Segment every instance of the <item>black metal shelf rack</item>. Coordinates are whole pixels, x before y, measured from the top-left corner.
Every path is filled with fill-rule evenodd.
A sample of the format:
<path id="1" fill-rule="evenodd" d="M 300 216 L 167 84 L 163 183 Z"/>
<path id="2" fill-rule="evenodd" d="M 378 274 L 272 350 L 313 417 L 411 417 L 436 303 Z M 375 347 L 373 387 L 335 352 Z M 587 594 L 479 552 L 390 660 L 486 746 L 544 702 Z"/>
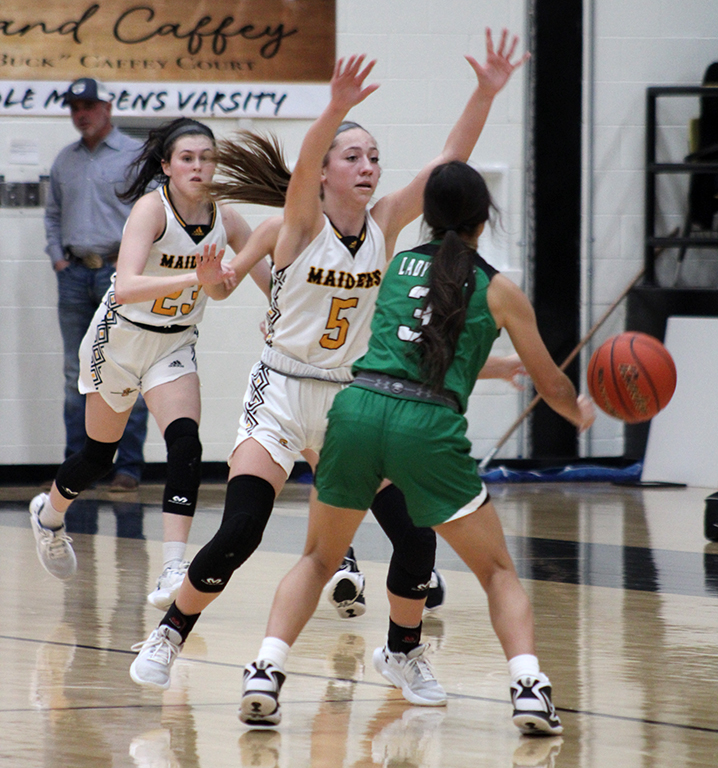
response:
<path id="1" fill-rule="evenodd" d="M 644 248 L 645 284 L 652 286 L 656 285 L 655 270 L 656 249 L 663 249 L 672 247 L 687 248 L 702 248 L 718 246 L 718 236 L 709 235 L 691 236 L 684 231 L 682 235 L 657 235 L 655 231 L 656 217 L 656 178 L 658 174 L 691 174 L 718 173 L 718 162 L 656 162 L 657 101 L 659 97 L 674 97 L 693 96 L 718 98 L 718 88 L 711 86 L 654 86 L 646 89 L 646 134 Z"/>

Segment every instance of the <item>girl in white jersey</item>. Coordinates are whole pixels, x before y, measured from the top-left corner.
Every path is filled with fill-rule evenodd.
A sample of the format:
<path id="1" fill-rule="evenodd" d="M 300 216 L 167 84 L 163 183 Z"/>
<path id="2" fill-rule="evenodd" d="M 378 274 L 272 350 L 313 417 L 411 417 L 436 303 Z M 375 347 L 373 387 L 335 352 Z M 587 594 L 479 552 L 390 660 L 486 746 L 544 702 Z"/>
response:
<path id="1" fill-rule="evenodd" d="M 423 187 L 433 166 L 451 159 L 467 160 L 485 123 L 493 98 L 521 62 L 511 63 L 517 40 L 509 44 L 506 30 L 496 52 L 487 29 L 487 62 L 484 66 L 467 56 L 479 82 L 440 155 L 425 167 L 408 186 L 384 197 L 368 209 L 380 177 L 379 156 L 374 138 L 360 126 L 343 123 L 346 114 L 379 86 L 363 86 L 374 62 L 364 66 L 364 56 L 338 62 L 331 83 L 331 102 L 307 133 L 287 188 L 283 220 L 270 220 L 256 230 L 246 248 L 232 263 L 240 279 L 263 254 L 273 252 L 273 285 L 267 343 L 260 363 L 254 369 L 236 444 L 230 460 L 230 475 L 223 519 L 218 533 L 194 558 L 176 600 L 160 625 L 141 646 L 130 672 L 136 683 L 167 688 L 171 665 L 202 610 L 223 590 L 232 574 L 258 546 L 277 493 L 282 489 L 295 459 L 301 455 L 314 467 L 323 441 L 327 412 L 336 392 L 351 380 L 350 364 L 365 350 L 375 299 L 383 269 L 401 230 L 421 213 Z M 397 626 L 419 630 L 423 603 L 396 591 L 392 597 L 391 619 Z M 424 704 L 445 704 L 445 694 L 433 677 L 421 693 Z M 410 674 L 423 676 L 429 665 L 415 658 Z M 225 290 L 217 279 L 211 295 L 220 297 Z"/>
<path id="2" fill-rule="evenodd" d="M 64 580 L 73 576 L 78 564 L 64 525 L 64 515 L 75 497 L 111 469 L 113 457 L 135 400 L 141 391 L 166 441 L 168 462 L 163 504 L 165 536 L 164 572 L 149 600 L 156 607 L 167 608 L 185 573 L 184 553 L 200 481 L 201 444 L 199 439 L 200 393 L 194 349 L 207 296 L 202 283 L 214 279 L 234 283 L 234 271 L 220 263 L 227 243 L 238 253 L 246 243 L 251 229 L 231 207 L 214 203 L 206 189 L 214 174 L 214 136 L 207 126 L 184 117 L 152 131 L 137 162 L 138 176 L 124 197 L 135 203 L 125 227 L 118 258 L 117 271 L 81 345 L 80 393 L 86 393 L 86 445 L 61 465 L 49 494 L 39 494 L 29 505 L 40 563 L 53 575 Z M 268 269 L 260 263 L 253 272 L 259 283 L 268 286 Z M 143 195 L 146 186 L 159 177 L 163 182 L 158 189 Z"/>

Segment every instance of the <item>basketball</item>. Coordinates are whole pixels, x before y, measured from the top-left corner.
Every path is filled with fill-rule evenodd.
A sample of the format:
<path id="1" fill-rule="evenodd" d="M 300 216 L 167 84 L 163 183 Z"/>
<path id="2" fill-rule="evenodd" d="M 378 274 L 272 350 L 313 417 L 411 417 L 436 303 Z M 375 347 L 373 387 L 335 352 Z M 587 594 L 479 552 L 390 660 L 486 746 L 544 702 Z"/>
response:
<path id="1" fill-rule="evenodd" d="M 625 332 L 607 339 L 593 354 L 589 363 L 587 374 L 589 392 L 598 407 L 611 416 L 631 424 L 650 420 L 669 403 L 675 391 L 677 376 L 675 364 L 669 352 L 661 342 L 652 336 L 638 332 Z"/>

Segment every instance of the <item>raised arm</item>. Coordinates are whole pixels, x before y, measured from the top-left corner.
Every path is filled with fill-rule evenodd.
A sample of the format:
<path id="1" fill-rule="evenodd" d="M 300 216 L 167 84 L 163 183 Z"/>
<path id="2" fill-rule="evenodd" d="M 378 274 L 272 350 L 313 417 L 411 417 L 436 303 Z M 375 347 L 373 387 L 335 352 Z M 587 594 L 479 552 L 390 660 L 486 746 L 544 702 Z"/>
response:
<path id="1" fill-rule="evenodd" d="M 492 279 L 488 292 L 488 301 L 491 312 L 498 326 L 506 328 L 514 347 L 533 382 L 537 392 L 550 407 L 577 427 L 581 431 L 588 429 L 595 419 L 595 409 L 589 397 L 578 396 L 570 379 L 560 370 L 551 357 L 539 333 L 534 310 L 525 294 L 514 284 L 502 275 L 497 275 Z"/>
<path id="2" fill-rule="evenodd" d="M 424 167 L 414 179 L 405 187 L 380 199 L 372 210 L 372 215 L 382 229 L 387 240 L 387 252 L 393 254 L 393 244 L 402 229 L 421 214 L 423 190 L 432 169 L 437 165 L 454 160 L 464 161 L 468 160 L 483 129 L 495 97 L 508 81 L 515 70 L 527 60 L 529 54 L 525 53 L 517 62 L 511 63 L 519 40 L 514 35 L 509 42 L 509 32 L 503 29 L 497 50 L 494 46 L 491 30 L 486 28 L 486 63 L 482 66 L 471 56 L 465 57 L 476 74 L 477 84 L 457 122 L 452 129 L 440 154 Z"/>
<path id="3" fill-rule="evenodd" d="M 357 105 L 378 88 L 377 83 L 364 87 L 364 81 L 374 67 L 374 60 L 364 66 L 365 56 L 350 56 L 345 65 L 343 58 L 336 63 L 331 82 L 331 93 L 330 102 L 309 129 L 302 143 L 299 155 L 288 186 L 284 211 L 284 225 L 280 233 L 275 254 L 275 263 L 280 268 L 287 266 L 320 231 L 323 225 L 322 208 L 320 196 L 322 171 L 324 159 L 332 144 L 336 131 L 352 107 Z"/>

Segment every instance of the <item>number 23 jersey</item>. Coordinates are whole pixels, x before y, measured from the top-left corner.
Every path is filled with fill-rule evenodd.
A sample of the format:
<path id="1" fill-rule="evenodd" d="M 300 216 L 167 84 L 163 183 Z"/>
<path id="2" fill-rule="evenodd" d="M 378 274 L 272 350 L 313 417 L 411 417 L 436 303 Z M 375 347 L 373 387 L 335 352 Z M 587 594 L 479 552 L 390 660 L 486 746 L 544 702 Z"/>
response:
<path id="1" fill-rule="evenodd" d="M 270 368 L 286 375 L 302 378 L 347 382 L 352 380 L 351 364 L 366 351 L 370 332 L 370 326 L 382 273 L 386 263 L 386 244 L 381 230 L 367 211 L 365 237 L 355 255 L 342 243 L 326 215 L 322 231 L 289 266 L 279 270 L 273 268 L 272 298 L 268 315 L 268 329 L 262 362 Z"/>
<path id="2" fill-rule="evenodd" d="M 218 206 L 213 202 L 210 223 L 202 225 L 188 225 L 181 217 L 172 204 L 166 185 L 149 194 L 160 194 L 165 210 L 165 226 L 163 234 L 151 245 L 143 275 L 168 277 L 178 273 L 191 272 L 197 268 L 197 255 L 207 246 L 216 245 L 216 251 L 226 248 L 227 238 Z M 198 284 L 159 299 L 122 305 L 114 304 L 114 278 L 105 300 L 108 305 L 112 302 L 122 316 L 128 320 L 156 326 L 179 325 L 192 325 L 198 323 L 202 318 L 208 297 Z"/>

